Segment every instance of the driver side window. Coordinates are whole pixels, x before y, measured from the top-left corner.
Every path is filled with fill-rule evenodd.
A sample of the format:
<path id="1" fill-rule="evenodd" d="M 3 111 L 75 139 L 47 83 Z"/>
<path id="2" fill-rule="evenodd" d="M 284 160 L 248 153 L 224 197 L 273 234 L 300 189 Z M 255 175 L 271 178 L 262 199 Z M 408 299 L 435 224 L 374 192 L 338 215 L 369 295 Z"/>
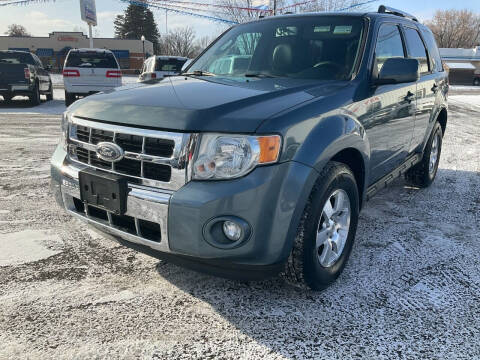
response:
<path id="1" fill-rule="evenodd" d="M 398 26 L 391 24 L 382 25 L 379 31 L 378 36 L 375 52 L 375 61 L 374 76 L 378 76 L 386 60 L 390 58 L 404 58 L 405 54 L 401 35 Z"/>

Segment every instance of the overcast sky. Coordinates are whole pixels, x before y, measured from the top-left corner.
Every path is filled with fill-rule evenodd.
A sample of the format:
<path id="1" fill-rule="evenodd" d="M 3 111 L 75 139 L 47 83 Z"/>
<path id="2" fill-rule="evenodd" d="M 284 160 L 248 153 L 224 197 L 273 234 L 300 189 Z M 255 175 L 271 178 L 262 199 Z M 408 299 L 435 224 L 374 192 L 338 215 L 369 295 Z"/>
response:
<path id="1" fill-rule="evenodd" d="M 53 31 L 71 31 L 75 28 L 82 28 L 86 33 L 87 27 L 80 19 L 80 9 L 78 0 L 56 0 L 55 2 L 39 3 L 33 3 L 29 5 L 0 7 L 0 33 L 3 34 L 10 23 L 17 23 L 26 27 L 29 32 L 35 36 L 46 36 Z M 398 8 L 418 16 L 422 21 L 431 18 L 435 10 L 455 8 L 460 9 L 467 8 L 480 13 L 480 0 L 381 0 L 370 5 L 370 10 L 374 10 L 381 4 Z M 101 37 L 113 37 L 113 21 L 116 15 L 122 13 L 128 3 L 118 0 L 96 0 L 98 24 L 94 32 Z M 191 25 L 199 36 L 213 36 L 218 34 L 226 27 L 211 21 L 183 15 L 175 15 L 169 11 L 168 18 L 168 28 Z M 161 10 L 153 9 L 161 34 L 166 31 L 165 12 Z M 193 0 L 198 3 L 202 0 Z M 215 0 L 206 0 L 211 3 Z M 264 0 L 256 0 L 260 3 Z"/>

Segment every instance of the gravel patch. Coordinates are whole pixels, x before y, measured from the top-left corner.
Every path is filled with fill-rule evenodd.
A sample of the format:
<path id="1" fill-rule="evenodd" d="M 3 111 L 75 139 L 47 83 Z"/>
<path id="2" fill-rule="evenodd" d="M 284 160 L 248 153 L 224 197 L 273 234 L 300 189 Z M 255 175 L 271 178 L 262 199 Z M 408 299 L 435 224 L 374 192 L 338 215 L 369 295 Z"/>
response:
<path id="1" fill-rule="evenodd" d="M 63 213 L 55 204 L 49 190 L 49 159 L 59 138 L 60 116 L 45 114 L 13 114 L 16 108 L 0 116 L 0 258 L 5 258 L 4 249 L 15 249 L 11 262 L 0 266 L 0 358 L 83 359 L 111 358 L 120 359 L 284 359 L 297 358 L 334 359 L 480 359 L 480 353 L 480 170 L 480 112 L 459 102 L 452 102 L 438 177 L 430 189 L 408 188 L 403 180 L 398 180 L 367 203 L 361 215 L 356 242 L 344 273 L 333 286 L 320 293 L 298 290 L 277 279 L 260 282 L 243 283 L 206 276 L 134 252 L 104 238 Z"/>

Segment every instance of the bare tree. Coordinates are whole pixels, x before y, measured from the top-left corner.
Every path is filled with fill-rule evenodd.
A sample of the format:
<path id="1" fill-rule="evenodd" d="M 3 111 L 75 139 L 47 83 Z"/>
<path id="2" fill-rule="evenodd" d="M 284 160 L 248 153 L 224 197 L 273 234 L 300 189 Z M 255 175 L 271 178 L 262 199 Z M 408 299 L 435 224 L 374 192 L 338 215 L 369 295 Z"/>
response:
<path id="1" fill-rule="evenodd" d="M 17 24 L 12 24 L 8 26 L 8 30 L 4 33 L 8 36 L 17 37 L 31 37 L 31 34 L 29 33 L 28 32 L 24 26 Z"/>
<path id="2" fill-rule="evenodd" d="M 303 5 L 299 6 L 297 10 L 299 12 L 308 12 L 315 11 L 320 12 L 343 11 L 360 11 L 364 10 L 369 6 L 363 4 L 366 0 L 316 0 Z"/>
<path id="3" fill-rule="evenodd" d="M 366 1 L 364 0 L 315 0 L 311 1 L 306 4 L 292 6 L 300 1 L 296 0 L 277 0 L 274 7 L 274 0 L 269 0 L 264 2 L 269 4 L 269 9 L 272 9 L 276 8 L 276 13 L 279 14 L 290 12 L 297 13 L 309 12 L 338 11 L 357 11 L 366 10 L 366 5 L 360 5 Z M 223 17 L 238 23 L 242 23 L 254 20 L 262 14 L 262 12 L 248 9 L 254 8 L 258 1 L 250 0 L 221 0 L 220 4 L 227 7 L 220 10 L 214 14 Z M 263 15 L 270 15 L 272 12 L 263 12 Z"/>
<path id="4" fill-rule="evenodd" d="M 189 58 L 193 57 L 197 54 L 198 50 L 195 41 L 196 35 L 191 27 L 184 27 L 182 28 L 177 28 L 170 30 L 168 34 L 161 37 L 160 42 L 160 46 L 162 55 L 168 55 L 189 57 Z"/>
<path id="5" fill-rule="evenodd" d="M 480 44 L 480 15 L 466 9 L 464 10 L 440 10 L 436 12 L 432 20 L 426 23 L 430 28 L 434 34 L 439 47 L 444 48 L 472 48 Z"/>

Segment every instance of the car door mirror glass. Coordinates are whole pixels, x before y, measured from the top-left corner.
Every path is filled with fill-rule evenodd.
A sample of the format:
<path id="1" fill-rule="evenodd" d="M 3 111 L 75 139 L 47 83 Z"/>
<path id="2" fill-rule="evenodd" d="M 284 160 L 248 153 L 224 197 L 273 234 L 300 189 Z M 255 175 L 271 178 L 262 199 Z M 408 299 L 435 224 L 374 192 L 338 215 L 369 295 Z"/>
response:
<path id="1" fill-rule="evenodd" d="M 388 84 L 409 83 L 418 81 L 419 77 L 419 63 L 417 59 L 397 58 L 390 58 L 386 60 L 381 69 L 377 79 L 376 78 L 374 82 L 378 85 L 384 84 Z"/>

